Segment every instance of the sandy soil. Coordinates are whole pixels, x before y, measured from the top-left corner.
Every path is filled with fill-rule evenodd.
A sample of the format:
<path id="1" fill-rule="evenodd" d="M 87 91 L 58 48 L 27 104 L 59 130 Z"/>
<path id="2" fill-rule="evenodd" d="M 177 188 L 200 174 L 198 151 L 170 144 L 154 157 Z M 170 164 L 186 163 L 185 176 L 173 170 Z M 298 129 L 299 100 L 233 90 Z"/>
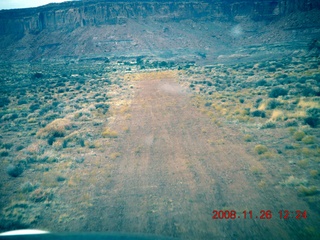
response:
<path id="1" fill-rule="evenodd" d="M 114 159 L 106 159 L 106 163 L 114 166 L 108 177 L 100 176 L 96 188 L 92 191 L 93 201 L 82 221 L 83 225 L 76 228 L 81 231 L 102 231 L 136 233 L 147 233 L 189 239 L 298 239 L 308 226 L 315 226 L 319 221 L 316 213 L 312 213 L 305 202 L 301 200 L 293 193 L 275 186 L 272 175 L 277 173 L 267 169 L 251 155 L 245 151 L 245 143 L 237 137 L 239 133 L 234 129 L 223 128 L 216 125 L 192 104 L 191 94 L 175 82 L 175 77 L 160 77 L 151 79 L 144 79 L 132 83 L 134 95 L 129 111 L 131 118 L 117 117 L 114 122 L 114 128 L 128 126 L 128 130 L 115 140 L 115 149 L 122 154 Z M 308 218 L 299 220 L 295 219 L 284 220 L 279 217 L 278 210 L 307 210 Z M 237 218 L 233 220 L 220 219 L 212 220 L 212 210 L 237 210 Z M 259 179 L 248 170 L 252 167 L 260 168 L 268 182 L 262 186 L 258 185 Z M 273 214 L 272 219 L 260 219 L 262 210 L 271 210 Z M 252 219 L 244 219 L 244 210 L 253 212 Z"/>

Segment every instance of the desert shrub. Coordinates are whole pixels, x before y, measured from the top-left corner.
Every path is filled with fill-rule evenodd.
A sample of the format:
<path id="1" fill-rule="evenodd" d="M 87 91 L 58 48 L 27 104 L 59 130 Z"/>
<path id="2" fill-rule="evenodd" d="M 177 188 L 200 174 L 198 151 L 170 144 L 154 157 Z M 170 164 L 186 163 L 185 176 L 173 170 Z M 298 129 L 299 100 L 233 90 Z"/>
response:
<path id="1" fill-rule="evenodd" d="M 55 137 L 53 138 L 60 137 L 64 137 L 66 134 L 66 130 L 70 129 L 71 127 L 71 122 L 67 119 L 56 119 L 47 125 L 45 128 L 41 129 L 37 132 L 37 136 L 39 137 L 46 138 Z"/>
<path id="2" fill-rule="evenodd" d="M 78 141 L 80 146 L 83 147 L 85 147 L 85 143 L 84 139 L 79 139 L 79 141 Z"/>
<path id="3" fill-rule="evenodd" d="M 305 136 L 301 141 L 306 144 L 314 144 L 315 142 L 315 137 L 313 136 Z"/>
<path id="4" fill-rule="evenodd" d="M 59 114 L 55 113 L 48 113 L 48 114 L 44 116 L 44 120 L 50 120 L 48 121 L 52 120 L 51 121 L 59 117 Z"/>
<path id="5" fill-rule="evenodd" d="M 259 80 L 258 82 L 256 82 L 255 86 L 256 84 L 256 87 L 262 86 L 266 86 L 267 85 L 267 81 L 263 79 Z"/>
<path id="6" fill-rule="evenodd" d="M 52 195 L 51 191 L 47 190 L 44 190 L 40 188 L 39 188 L 32 192 L 32 194 L 30 196 L 30 200 L 37 203 L 38 202 L 43 202 L 47 200 L 51 200 L 52 196 Z"/>
<path id="7" fill-rule="evenodd" d="M 268 101 L 266 108 L 267 109 L 269 110 L 274 109 L 281 105 L 281 102 L 278 101 L 274 99 L 270 99 L 272 100 Z"/>
<path id="8" fill-rule="evenodd" d="M 109 110 L 110 105 L 109 104 L 97 103 L 99 104 L 95 104 L 96 109 L 101 109 L 102 110 L 104 114 Z"/>
<path id="9" fill-rule="evenodd" d="M 23 170 L 22 166 L 18 165 L 13 165 L 11 164 L 7 166 L 6 170 L 7 174 L 11 176 L 12 177 L 16 177 L 20 176 L 23 172 Z"/>
<path id="10" fill-rule="evenodd" d="M 296 107 L 296 105 L 292 103 L 288 103 L 283 106 L 285 110 L 292 111 L 294 111 Z"/>
<path id="11" fill-rule="evenodd" d="M 306 134 L 302 131 L 299 131 L 295 132 L 293 136 L 296 141 L 300 141 L 304 138 Z"/>
<path id="12" fill-rule="evenodd" d="M 16 151 L 20 151 L 20 150 L 24 149 L 24 146 L 20 145 L 19 144 L 16 148 Z"/>
<path id="13" fill-rule="evenodd" d="M 68 144 L 68 142 L 65 138 L 62 142 L 62 148 L 67 148 Z"/>
<path id="14" fill-rule="evenodd" d="M 288 130 L 291 135 L 293 135 L 297 130 L 298 129 L 293 126 L 289 126 L 291 127 L 288 127 Z"/>
<path id="15" fill-rule="evenodd" d="M 299 81 L 297 82 L 302 83 L 307 83 L 305 82 L 309 79 L 307 78 L 309 77 L 303 76 L 297 80 Z"/>
<path id="16" fill-rule="evenodd" d="M 60 82 L 56 83 L 55 87 L 57 88 L 60 87 L 64 87 L 67 85 L 63 82 Z"/>
<path id="17" fill-rule="evenodd" d="M 55 140 L 55 136 L 50 136 L 47 141 L 48 145 L 52 145 L 53 144 Z"/>
<path id="18" fill-rule="evenodd" d="M 275 72 L 276 70 L 275 66 L 269 66 L 269 68 L 268 66 L 266 70 L 269 72 Z"/>
<path id="19" fill-rule="evenodd" d="M 308 166 L 309 162 L 307 159 L 305 159 L 298 161 L 297 164 L 299 167 L 304 168 Z"/>
<path id="20" fill-rule="evenodd" d="M 44 75 L 40 72 L 36 72 L 38 73 L 34 73 L 32 76 L 33 79 L 38 79 L 43 78 Z"/>
<path id="21" fill-rule="evenodd" d="M 261 98 L 257 98 L 259 99 L 256 99 L 254 106 L 256 108 L 258 108 L 263 99 Z"/>
<path id="22" fill-rule="evenodd" d="M 319 174 L 320 173 L 316 170 L 310 170 L 310 175 L 313 177 L 317 177 Z"/>
<path id="23" fill-rule="evenodd" d="M 253 140 L 253 136 L 249 134 L 245 134 L 247 135 L 244 135 L 243 139 L 245 140 L 243 141 L 250 142 Z"/>
<path id="24" fill-rule="evenodd" d="M 18 100 L 17 104 L 20 105 L 26 104 L 29 102 L 25 99 L 21 99 L 19 100 Z"/>
<path id="25" fill-rule="evenodd" d="M 116 138 L 117 136 L 117 132 L 115 131 L 110 130 L 109 128 L 104 128 L 106 129 L 102 132 L 102 136 L 106 138 Z"/>
<path id="26" fill-rule="evenodd" d="M 306 111 L 307 116 L 304 120 L 304 122 L 310 126 L 310 127 L 315 128 L 317 127 L 320 121 L 320 108 L 308 108 Z"/>
<path id="27" fill-rule="evenodd" d="M 71 147 L 75 147 L 73 146 L 80 145 L 82 147 L 86 146 L 85 145 L 84 140 L 82 135 L 83 134 L 78 131 L 74 131 L 74 132 L 70 134 L 66 137 L 63 140 L 62 147 L 65 148 L 68 146 Z"/>
<path id="28" fill-rule="evenodd" d="M 273 88 L 269 93 L 269 97 L 272 98 L 278 98 L 279 96 L 283 96 L 287 95 L 288 92 L 289 91 L 283 88 L 277 87 Z"/>
<path id="29" fill-rule="evenodd" d="M 285 124 L 286 127 L 291 127 L 298 126 L 298 122 L 294 119 L 290 119 L 286 121 Z"/>
<path id="30" fill-rule="evenodd" d="M 268 150 L 269 149 L 265 146 L 260 144 L 258 145 L 256 145 L 254 149 L 255 152 L 260 155 L 267 152 Z"/>
<path id="31" fill-rule="evenodd" d="M 54 107 L 57 107 L 60 103 L 61 102 L 54 101 L 50 104 Z"/>
<path id="32" fill-rule="evenodd" d="M 300 186 L 298 190 L 299 193 L 306 196 L 310 196 L 314 195 L 318 193 L 318 190 L 316 186 L 306 187 L 304 186 Z"/>
<path id="33" fill-rule="evenodd" d="M 207 86 L 212 86 L 214 84 L 210 81 L 206 81 Z"/>
<path id="34" fill-rule="evenodd" d="M 312 96 L 316 96 L 317 94 L 317 92 L 313 89 L 310 87 L 306 87 L 302 89 L 301 94 L 303 96 L 307 97 Z"/>
<path id="35" fill-rule="evenodd" d="M 41 162 L 50 163 L 58 162 L 59 159 L 53 151 L 47 151 L 45 152 L 37 158 L 37 162 Z"/>
<path id="36" fill-rule="evenodd" d="M 10 121 L 15 119 L 18 118 L 18 114 L 14 113 L 8 113 L 10 114 L 5 114 L 4 117 L 3 115 L 1 119 L 4 121 Z"/>
<path id="37" fill-rule="evenodd" d="M 251 112 L 251 115 L 254 117 L 258 117 L 265 118 L 266 116 L 266 115 L 265 111 L 259 110 L 255 110 Z"/>
<path id="38" fill-rule="evenodd" d="M 24 193 L 32 192 L 34 190 L 38 187 L 38 184 L 32 184 L 31 182 L 27 181 L 28 182 L 24 182 L 20 187 L 20 190 Z"/>
<path id="39" fill-rule="evenodd" d="M 244 98 L 240 98 L 239 101 L 240 103 L 244 103 L 245 101 L 245 99 Z"/>
<path id="40" fill-rule="evenodd" d="M 6 97 L 0 97 L 0 107 L 3 107 L 9 104 L 10 103 L 10 99 Z"/>
<path id="41" fill-rule="evenodd" d="M 5 150 L 1 149 L 0 152 L 0 157 L 5 157 L 9 155 L 9 152 Z"/>
<path id="42" fill-rule="evenodd" d="M 279 76 L 278 82 L 283 85 L 291 84 L 292 83 L 296 82 L 296 77 L 289 77 L 285 74 L 281 74 L 283 75 Z"/>
<path id="43" fill-rule="evenodd" d="M 315 128 L 318 126 L 320 121 L 319 122 L 319 118 L 315 117 L 306 117 L 304 120 L 304 122 L 310 126 L 310 127 Z"/>
<path id="44" fill-rule="evenodd" d="M 85 157 L 83 156 L 77 156 L 76 158 L 75 156 L 75 161 L 78 163 L 83 163 L 85 161 Z"/>
<path id="45" fill-rule="evenodd" d="M 308 183 L 307 179 L 303 178 L 297 178 L 293 176 L 289 176 L 288 179 L 283 182 L 282 183 L 282 184 L 292 186 L 296 186 L 303 185 Z"/>
<path id="46" fill-rule="evenodd" d="M 40 105 L 38 104 L 33 104 L 32 105 L 31 104 L 29 108 L 32 112 L 39 109 L 40 107 Z"/>
<path id="47" fill-rule="evenodd" d="M 275 122 L 268 120 L 270 121 L 265 122 L 261 127 L 261 129 L 276 128 L 276 126 Z"/>
<path id="48" fill-rule="evenodd" d="M 6 149 L 11 149 L 12 148 L 14 144 L 12 143 L 3 143 L 2 146 Z"/>

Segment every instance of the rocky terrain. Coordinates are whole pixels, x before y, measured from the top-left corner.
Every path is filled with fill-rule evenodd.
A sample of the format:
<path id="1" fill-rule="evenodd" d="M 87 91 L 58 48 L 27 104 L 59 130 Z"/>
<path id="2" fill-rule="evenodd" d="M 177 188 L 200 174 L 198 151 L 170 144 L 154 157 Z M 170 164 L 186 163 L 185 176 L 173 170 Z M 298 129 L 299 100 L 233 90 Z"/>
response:
<path id="1" fill-rule="evenodd" d="M 320 38 L 319 2 L 315 0 L 207 1 L 77 1 L 49 5 L 37 8 L 0 11 L 0 231 L 27 228 L 43 229 L 52 232 L 111 232 L 131 234 L 148 234 L 179 239 L 320 239 L 320 231 Z"/>
<path id="2" fill-rule="evenodd" d="M 283 49 L 279 49 L 279 45 L 293 45 L 298 49 L 305 48 L 312 40 L 319 37 L 320 28 L 319 13 L 320 5 L 318 1 L 289 1 L 279 0 L 277 1 L 162 1 L 81 1 L 52 4 L 37 8 L 0 11 L 0 52 L 3 60 L 31 60 L 76 59 L 89 57 L 136 56 L 143 55 L 155 57 L 196 60 L 205 60 L 214 61 L 221 55 L 233 55 L 242 57 L 253 54 L 259 44 L 270 44 L 274 54 L 283 53 Z M 260 49 L 264 55 L 266 50 Z M 242 49 L 247 46 L 251 49 Z"/>

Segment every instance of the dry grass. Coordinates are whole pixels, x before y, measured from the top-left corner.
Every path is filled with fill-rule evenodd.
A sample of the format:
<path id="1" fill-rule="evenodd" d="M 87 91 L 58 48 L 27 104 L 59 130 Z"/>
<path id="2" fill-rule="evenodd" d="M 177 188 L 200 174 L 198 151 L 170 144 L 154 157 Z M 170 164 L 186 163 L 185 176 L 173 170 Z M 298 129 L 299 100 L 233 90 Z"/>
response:
<path id="1" fill-rule="evenodd" d="M 300 186 L 298 190 L 299 193 L 306 196 L 310 196 L 314 195 L 318 193 L 318 190 L 316 186 L 306 187 L 304 186 Z"/>
<path id="2" fill-rule="evenodd" d="M 258 187 L 260 188 L 262 188 L 266 187 L 266 181 L 262 180 L 258 183 Z"/>
<path id="3" fill-rule="evenodd" d="M 124 75 L 124 80 L 133 80 L 133 81 L 150 80 L 162 79 L 171 78 L 177 78 L 177 74 L 179 72 L 176 70 L 168 70 L 166 71 L 159 71 L 143 72 L 127 74 Z"/>
<path id="4" fill-rule="evenodd" d="M 115 138 L 119 135 L 118 134 L 117 132 L 112 130 L 108 128 L 105 128 L 103 132 L 102 133 L 102 137 L 107 138 Z"/>
<path id="5" fill-rule="evenodd" d="M 268 103 L 263 102 L 263 104 L 262 102 L 258 108 L 258 110 L 262 111 L 266 110 L 267 104 Z"/>
<path id="6" fill-rule="evenodd" d="M 310 170 L 310 175 L 315 178 L 316 177 L 320 174 L 319 173 L 317 170 Z"/>
<path id="7" fill-rule="evenodd" d="M 285 117 L 284 113 L 282 112 L 284 111 L 278 110 L 274 110 L 272 113 L 271 118 L 269 118 L 273 121 L 284 121 Z"/>
<path id="8" fill-rule="evenodd" d="M 62 137 L 66 135 L 66 130 L 70 129 L 71 127 L 71 123 L 69 119 L 56 119 L 47 125 L 45 128 L 41 129 L 37 132 L 37 136 L 42 138 L 51 137 Z"/>
<path id="9" fill-rule="evenodd" d="M 306 112 L 302 110 L 297 110 L 299 111 L 291 112 L 287 113 L 288 118 L 301 119 L 306 117 Z"/>
<path id="10" fill-rule="evenodd" d="M 250 172 L 251 172 L 255 175 L 259 175 L 262 174 L 262 169 L 258 167 L 254 166 L 252 166 L 251 168 L 250 166 L 250 170 L 249 168 Z"/>
<path id="11" fill-rule="evenodd" d="M 305 160 L 301 160 L 297 162 L 297 165 L 302 168 L 304 168 L 308 166 L 309 162 L 307 159 L 303 159 Z"/>
<path id="12" fill-rule="evenodd" d="M 305 98 L 301 98 L 298 104 L 298 106 L 304 109 L 307 108 L 320 108 L 320 103 L 316 101 L 306 100 Z"/>
<path id="13" fill-rule="evenodd" d="M 117 152 L 114 152 L 110 154 L 110 158 L 114 160 L 115 159 L 121 156 L 121 153 Z"/>
<path id="14" fill-rule="evenodd" d="M 313 136 L 305 136 L 301 141 L 306 144 L 314 144 L 315 142 L 315 137 Z"/>
<path id="15" fill-rule="evenodd" d="M 39 140 L 29 145 L 25 150 L 25 151 L 27 154 L 36 155 L 40 155 L 43 151 L 43 147 L 48 144 L 43 140 Z"/>

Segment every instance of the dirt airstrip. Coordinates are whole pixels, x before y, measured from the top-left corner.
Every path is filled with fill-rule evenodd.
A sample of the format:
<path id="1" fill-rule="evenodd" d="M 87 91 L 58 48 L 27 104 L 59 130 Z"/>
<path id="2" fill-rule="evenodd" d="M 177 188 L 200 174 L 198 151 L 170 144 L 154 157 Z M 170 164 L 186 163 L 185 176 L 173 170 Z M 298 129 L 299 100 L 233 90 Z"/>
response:
<path id="1" fill-rule="evenodd" d="M 117 116 L 113 123 L 113 128 L 121 129 L 126 128 L 125 133 L 120 135 L 115 141 L 115 148 L 121 155 L 112 159 L 106 157 L 106 162 L 114 166 L 107 180 L 100 176 L 96 187 L 92 191 L 93 201 L 81 225 L 74 229 L 84 231 L 102 231 L 140 233 L 148 233 L 185 239 L 298 239 L 309 226 L 314 226 L 319 221 L 304 202 L 288 190 L 276 187 L 272 177 L 275 173 L 267 169 L 252 155 L 246 152 L 246 145 L 238 136 L 237 130 L 218 126 L 196 108 L 192 101 L 192 95 L 178 83 L 176 74 L 145 74 L 137 81 L 133 81 L 136 76 L 127 76 L 132 85 L 133 96 L 128 112 L 130 117 Z M 280 219 L 278 211 L 286 209 L 293 212 L 297 210 L 307 210 L 308 218 L 299 220 L 293 218 L 288 220 Z M 237 210 L 236 219 L 212 219 L 212 210 Z M 268 182 L 264 187 L 259 186 L 256 178 L 249 170 L 250 166 L 260 168 Z M 271 219 L 262 219 L 267 209 L 273 213 Z M 243 219 L 245 209 L 247 213 L 247 219 Z M 252 220 L 248 214 L 252 209 Z"/>

